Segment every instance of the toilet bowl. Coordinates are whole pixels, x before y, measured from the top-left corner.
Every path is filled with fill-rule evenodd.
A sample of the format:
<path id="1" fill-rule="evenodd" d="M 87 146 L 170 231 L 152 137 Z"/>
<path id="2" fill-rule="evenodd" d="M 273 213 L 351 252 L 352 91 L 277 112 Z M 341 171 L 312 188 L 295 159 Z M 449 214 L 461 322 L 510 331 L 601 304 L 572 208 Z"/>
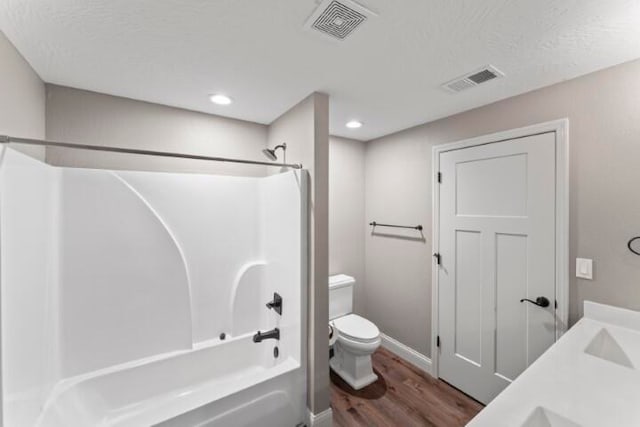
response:
<path id="1" fill-rule="evenodd" d="M 336 336 L 335 342 L 333 346 L 333 356 L 330 360 L 330 368 L 354 389 L 358 390 L 374 382 L 378 379 L 377 375 L 373 372 L 371 356 L 381 344 L 380 332 L 376 325 L 367 319 L 352 313 L 352 302 L 355 279 L 345 275 L 330 276 L 329 285 L 329 299 L 330 323 Z"/>

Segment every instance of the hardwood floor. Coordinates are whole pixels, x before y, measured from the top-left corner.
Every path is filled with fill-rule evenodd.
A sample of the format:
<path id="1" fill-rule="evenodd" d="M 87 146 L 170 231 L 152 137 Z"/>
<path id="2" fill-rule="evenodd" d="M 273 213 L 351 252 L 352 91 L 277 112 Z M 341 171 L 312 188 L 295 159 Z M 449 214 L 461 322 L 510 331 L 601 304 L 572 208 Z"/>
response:
<path id="1" fill-rule="evenodd" d="M 385 349 L 381 347 L 373 356 L 374 370 L 379 378 L 377 382 L 356 392 L 338 376 L 331 371 L 331 404 L 333 411 L 334 427 L 367 426 L 365 427 L 384 426 L 402 427 L 423 426 L 453 427 L 463 426 L 482 409 L 483 405 L 442 381 L 423 373 L 417 368 Z"/>

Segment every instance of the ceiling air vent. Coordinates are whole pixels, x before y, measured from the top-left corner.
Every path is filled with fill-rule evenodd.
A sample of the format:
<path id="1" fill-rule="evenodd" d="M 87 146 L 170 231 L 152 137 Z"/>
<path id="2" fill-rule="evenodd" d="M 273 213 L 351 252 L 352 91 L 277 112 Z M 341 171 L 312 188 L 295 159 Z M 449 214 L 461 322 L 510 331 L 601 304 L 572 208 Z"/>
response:
<path id="1" fill-rule="evenodd" d="M 323 0 L 305 23 L 305 28 L 319 32 L 336 40 L 343 40 L 350 35 L 370 17 L 375 16 L 375 14 L 362 6 L 350 0 Z"/>
<path id="2" fill-rule="evenodd" d="M 504 74 L 492 65 L 488 65 L 479 69 L 450 81 L 442 85 L 443 88 L 450 92 L 457 93 L 494 79 L 499 78 L 504 76 Z"/>

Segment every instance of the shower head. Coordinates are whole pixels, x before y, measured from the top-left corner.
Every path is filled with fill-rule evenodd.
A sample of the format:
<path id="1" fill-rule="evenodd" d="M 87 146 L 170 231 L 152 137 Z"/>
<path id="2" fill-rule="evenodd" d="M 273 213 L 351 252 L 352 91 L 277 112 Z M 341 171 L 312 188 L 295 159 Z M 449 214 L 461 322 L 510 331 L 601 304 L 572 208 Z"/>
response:
<path id="1" fill-rule="evenodd" d="M 278 145 L 272 149 L 267 148 L 262 150 L 263 154 L 269 159 L 276 162 L 277 158 L 276 151 L 281 148 L 285 154 L 286 152 L 286 147 L 287 147 L 286 143 L 282 143 L 284 144 Z"/>
<path id="2" fill-rule="evenodd" d="M 267 158 L 273 161 L 275 161 L 277 160 L 277 156 L 274 149 L 270 149 L 266 148 L 268 149 L 263 149 L 262 151 Z"/>

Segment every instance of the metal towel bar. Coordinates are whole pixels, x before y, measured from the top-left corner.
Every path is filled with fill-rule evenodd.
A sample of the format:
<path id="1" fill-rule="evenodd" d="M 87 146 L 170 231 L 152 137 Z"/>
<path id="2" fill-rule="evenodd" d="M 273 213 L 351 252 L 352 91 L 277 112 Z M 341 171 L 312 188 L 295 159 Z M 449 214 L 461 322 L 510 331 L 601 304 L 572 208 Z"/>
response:
<path id="1" fill-rule="evenodd" d="M 410 226 L 398 225 L 388 224 L 378 223 L 374 221 L 368 224 L 373 227 L 391 227 L 396 228 L 413 229 L 421 231 L 423 230 L 423 226 L 422 225 Z"/>

